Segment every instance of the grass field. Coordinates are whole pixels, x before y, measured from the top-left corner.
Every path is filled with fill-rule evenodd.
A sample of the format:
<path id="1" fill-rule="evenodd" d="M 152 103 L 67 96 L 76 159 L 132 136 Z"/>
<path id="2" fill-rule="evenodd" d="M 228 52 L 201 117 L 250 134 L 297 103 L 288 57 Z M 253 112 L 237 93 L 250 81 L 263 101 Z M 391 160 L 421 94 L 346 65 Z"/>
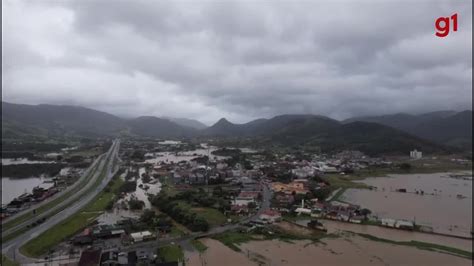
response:
<path id="1" fill-rule="evenodd" d="M 195 207 L 190 209 L 192 210 L 192 211 L 197 213 L 199 217 L 201 217 L 207 221 L 211 226 L 217 226 L 223 224 L 227 221 L 227 219 L 224 215 L 224 214 L 217 210 L 212 208 L 200 207 Z"/>
<path id="2" fill-rule="evenodd" d="M 327 180 L 334 189 L 340 188 L 344 189 L 349 188 L 367 188 L 369 187 L 365 184 L 356 182 L 353 181 L 356 181 L 364 179 L 366 177 L 360 177 L 352 175 L 331 174 L 329 175 L 324 176 L 324 179 Z"/>
<path id="3" fill-rule="evenodd" d="M 226 222 L 227 221 L 227 217 L 222 213 L 216 209 L 207 207 L 192 207 L 191 205 L 184 201 L 181 200 L 176 202 L 180 203 L 179 204 L 179 206 L 185 209 L 189 209 L 192 212 L 196 213 L 198 217 L 200 217 L 204 219 L 212 226 L 217 226 L 222 224 Z"/>
<path id="4" fill-rule="evenodd" d="M 194 239 L 190 241 L 193 246 L 197 251 L 201 253 L 205 251 L 208 247 L 201 242 L 201 241 Z"/>
<path id="5" fill-rule="evenodd" d="M 158 256 L 165 262 L 172 262 L 183 261 L 184 259 L 184 254 L 180 246 L 178 245 L 168 245 L 166 246 L 160 247 L 158 250 Z"/>
<path id="6" fill-rule="evenodd" d="M 18 266 L 21 265 L 11 260 L 4 255 L 2 253 L 2 258 L 1 265 L 4 266 Z"/>
<path id="7" fill-rule="evenodd" d="M 110 191 L 108 192 L 103 191 L 79 212 L 70 217 L 59 224 L 41 234 L 37 237 L 30 241 L 20 248 L 20 251 L 24 254 L 31 257 L 37 257 L 43 254 L 61 242 L 71 237 L 89 224 L 104 211 L 107 206 L 114 198 L 116 192 L 123 182 L 121 179 L 116 177 L 113 180 L 110 185 Z"/>
<path id="8" fill-rule="evenodd" d="M 254 240 L 261 240 L 261 238 L 258 238 L 253 235 L 248 233 L 244 233 L 233 231 L 229 231 L 224 233 L 223 233 L 213 236 L 213 238 L 221 242 L 225 245 L 232 249 L 232 250 L 240 252 L 241 250 L 238 246 L 239 244 L 248 242 Z"/>

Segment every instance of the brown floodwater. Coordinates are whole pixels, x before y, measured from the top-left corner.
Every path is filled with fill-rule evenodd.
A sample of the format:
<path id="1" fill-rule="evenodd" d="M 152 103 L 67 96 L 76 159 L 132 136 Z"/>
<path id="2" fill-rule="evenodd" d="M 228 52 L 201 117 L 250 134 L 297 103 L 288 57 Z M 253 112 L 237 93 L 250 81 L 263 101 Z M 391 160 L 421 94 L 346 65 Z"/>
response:
<path id="1" fill-rule="evenodd" d="M 311 265 L 431 265 L 471 265 L 471 260 L 466 259 L 447 254 L 431 251 L 421 250 L 416 248 L 372 241 L 364 238 L 352 235 L 346 235 L 333 239 L 323 239 L 321 243 L 314 244 L 310 241 L 301 241 L 285 242 L 277 240 L 265 241 L 253 241 L 239 245 L 240 252 L 234 251 L 214 239 L 203 239 L 202 241 L 208 248 L 202 255 L 197 252 L 186 252 L 186 265 L 199 266 L 204 265 L 213 266 L 268 265 L 283 265 L 287 266 L 294 265 L 302 266 Z"/>
<path id="2" fill-rule="evenodd" d="M 425 233 L 401 230 L 372 225 L 365 225 L 329 220 L 320 220 L 328 231 L 328 233 L 339 233 L 342 231 L 347 231 L 356 233 L 367 234 L 380 238 L 396 241 L 417 241 L 442 245 L 456 248 L 467 251 L 472 252 L 472 240 L 458 238 Z M 300 220 L 296 223 L 306 226 L 310 219 L 306 220 Z"/>
<path id="3" fill-rule="evenodd" d="M 369 178 L 359 182 L 378 188 L 376 190 L 356 189 L 349 189 L 342 195 L 342 200 L 360 205 L 361 207 L 370 209 L 374 214 L 380 218 L 404 219 L 414 221 L 418 224 L 431 226 L 435 232 L 464 236 L 470 236 L 472 221 L 472 179 L 468 180 L 456 179 L 448 177 L 448 173 L 436 173 L 432 174 L 420 174 L 392 175 L 385 177 Z M 398 189 L 406 189 L 408 193 L 395 192 Z M 424 195 L 414 193 L 421 190 L 424 190 Z M 462 198 L 458 197 L 459 194 Z"/>

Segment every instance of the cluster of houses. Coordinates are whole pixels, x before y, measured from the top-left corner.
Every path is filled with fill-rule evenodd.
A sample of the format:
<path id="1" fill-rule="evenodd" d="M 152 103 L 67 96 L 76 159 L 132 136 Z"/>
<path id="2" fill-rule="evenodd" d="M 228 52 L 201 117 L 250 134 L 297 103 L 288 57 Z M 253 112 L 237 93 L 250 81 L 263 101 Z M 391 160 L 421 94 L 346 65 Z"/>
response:
<path id="1" fill-rule="evenodd" d="M 119 220 L 116 224 L 104 224 L 96 225 L 89 227 L 85 229 L 79 234 L 73 237 L 71 241 L 73 245 L 78 246 L 87 246 L 91 245 L 96 241 L 101 240 L 105 240 L 115 238 L 120 238 L 121 244 L 126 245 L 152 240 L 157 238 L 156 233 L 168 233 L 171 227 L 169 226 L 166 228 L 155 228 L 158 230 L 155 232 L 151 232 L 147 230 L 142 231 L 138 231 L 134 228 L 137 224 L 139 222 L 131 218 Z"/>
<path id="2" fill-rule="evenodd" d="M 30 207 L 33 205 L 43 201 L 52 196 L 76 181 L 78 177 L 82 174 L 83 170 L 76 168 L 67 167 L 62 169 L 58 175 L 50 180 L 45 181 L 44 183 L 39 186 L 34 187 L 30 193 L 26 192 L 20 195 L 7 203 L 2 203 L 0 211 L 0 219 L 4 219 Z"/>
<path id="3" fill-rule="evenodd" d="M 42 201 L 52 196 L 58 192 L 58 189 L 55 187 L 51 187 L 46 189 L 38 186 L 38 187 L 33 188 L 32 193 L 25 193 L 14 199 L 7 204 L 2 206 L 0 213 L 2 219 L 10 216 L 20 211 L 28 208 L 32 205 Z"/>
<path id="4" fill-rule="evenodd" d="M 82 251 L 79 260 L 76 265 L 81 266 L 96 266 L 103 265 L 107 266 L 112 265 L 151 265 L 174 266 L 183 265 L 182 262 L 174 261 L 176 262 L 160 262 L 158 251 L 153 251 L 149 249 L 141 248 L 136 249 L 138 250 L 129 251 L 125 252 L 117 250 L 103 250 L 100 248 L 90 248 Z"/>

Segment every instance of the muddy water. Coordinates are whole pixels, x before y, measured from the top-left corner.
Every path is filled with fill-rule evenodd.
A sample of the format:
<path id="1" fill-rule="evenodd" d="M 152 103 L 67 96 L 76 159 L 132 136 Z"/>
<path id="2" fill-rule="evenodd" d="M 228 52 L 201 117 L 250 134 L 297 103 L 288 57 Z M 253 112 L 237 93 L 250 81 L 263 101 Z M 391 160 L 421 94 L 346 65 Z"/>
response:
<path id="1" fill-rule="evenodd" d="M 328 233 L 337 233 L 343 231 L 348 231 L 356 233 L 367 234 L 380 238 L 396 241 L 418 241 L 442 245 L 457 248 L 463 250 L 472 252 L 472 247 L 473 241 L 471 240 L 457 238 L 437 235 L 393 229 L 384 227 L 369 225 L 364 225 L 328 220 L 320 220 L 328 231 Z M 296 223 L 306 226 L 309 220 L 301 220 Z"/>
<path id="2" fill-rule="evenodd" d="M 260 260 L 267 262 L 265 265 L 309 265 L 418 265 L 471 265 L 471 260 L 461 258 L 446 254 L 430 251 L 421 250 L 416 248 L 396 245 L 372 241 L 356 236 L 346 236 L 334 239 L 323 239 L 323 243 L 313 244 L 309 241 L 295 241 L 291 243 L 276 240 L 270 241 L 256 241 L 245 243 L 240 246 L 244 253 L 248 250 L 254 253 L 256 257 L 264 258 Z M 236 265 L 230 261 L 225 265 Z"/>
<path id="3" fill-rule="evenodd" d="M 45 183 L 45 181 L 51 181 L 51 178 L 41 177 L 17 178 L 1 177 L 1 189 L 2 199 L 1 204 L 7 204 L 15 198 L 19 196 L 24 193 L 31 193 L 34 187 L 38 186 L 46 189 L 51 187 L 55 184 L 51 182 Z"/>
<path id="4" fill-rule="evenodd" d="M 148 159 L 144 162 L 151 163 L 157 163 L 161 162 L 172 163 L 176 163 L 182 161 L 189 161 L 195 158 L 202 156 L 209 156 L 211 161 L 223 160 L 229 157 L 213 155 L 212 152 L 218 149 L 214 147 L 209 147 L 209 149 L 198 149 L 190 151 L 182 152 L 174 153 L 176 152 L 164 152 L 150 153 L 146 155 L 150 156 L 154 156 L 156 158 Z"/>
<path id="5" fill-rule="evenodd" d="M 131 197 L 135 197 L 139 200 L 143 201 L 145 204 L 144 208 L 147 209 L 151 209 L 152 206 L 148 198 L 148 194 L 152 194 L 154 195 L 158 194 L 161 190 L 161 184 L 159 181 L 153 184 L 149 183 L 145 184 L 142 180 L 141 175 L 146 172 L 145 171 L 145 167 L 144 169 L 143 167 L 139 169 L 139 175 L 135 179 L 137 182 L 136 191 L 131 193 L 128 193 L 123 200 L 128 201 Z M 144 188 L 140 188 L 140 185 L 146 186 L 150 187 L 146 190 Z M 155 180 L 152 176 L 151 181 Z"/>
<path id="6" fill-rule="evenodd" d="M 203 253 L 201 255 L 197 252 L 185 252 L 186 265 L 193 266 L 200 266 L 204 265 L 209 266 L 220 266 L 224 265 L 231 266 L 254 266 L 259 265 L 255 262 L 250 260 L 246 255 L 242 253 L 236 252 L 232 250 L 218 241 L 213 239 L 202 239 L 201 242 L 209 248 Z"/>
<path id="7" fill-rule="evenodd" d="M 211 239 L 200 240 L 209 248 L 202 254 L 195 252 L 185 252 L 186 265 L 198 266 L 203 265 L 211 266 L 224 265 L 230 266 L 245 265 L 297 265 L 301 266 L 310 265 L 471 265 L 471 261 L 451 255 L 430 251 L 421 250 L 416 248 L 371 241 L 364 238 L 352 235 L 347 235 L 334 239 L 323 239 L 322 243 L 315 244 L 309 241 L 292 241 L 292 243 L 275 240 L 269 241 L 253 241 L 239 245 L 241 252 L 235 252 L 218 241 Z"/>
<path id="8" fill-rule="evenodd" d="M 449 178 L 447 173 L 436 173 L 434 174 L 426 174 L 392 175 L 388 177 L 369 178 L 359 182 L 361 182 L 378 188 L 374 190 L 349 189 L 343 195 L 342 200 L 360 205 L 371 210 L 377 216 L 381 218 L 387 218 L 415 220 L 417 224 L 432 226 L 434 231 L 442 233 L 465 236 L 470 236 L 470 232 L 472 223 L 472 180 L 465 180 Z M 404 193 L 396 192 L 395 189 L 405 188 L 408 193 Z M 414 193 L 421 190 L 424 190 L 424 195 Z M 458 198 L 457 195 L 461 195 L 465 198 Z"/>

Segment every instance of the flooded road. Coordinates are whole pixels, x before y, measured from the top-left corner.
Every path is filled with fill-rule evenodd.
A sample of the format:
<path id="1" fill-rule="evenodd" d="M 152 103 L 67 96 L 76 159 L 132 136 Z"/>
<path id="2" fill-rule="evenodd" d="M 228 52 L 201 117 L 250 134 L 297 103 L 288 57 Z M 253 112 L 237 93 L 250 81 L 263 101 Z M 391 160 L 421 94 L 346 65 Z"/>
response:
<path id="1" fill-rule="evenodd" d="M 348 189 L 343 195 L 341 199 L 344 201 L 353 203 L 369 209 L 380 218 L 404 219 L 414 221 L 418 224 L 423 225 L 431 226 L 435 232 L 464 236 L 470 236 L 472 221 L 472 180 L 468 180 L 456 179 L 448 177 L 448 173 L 435 173 L 433 174 L 421 174 L 391 175 L 387 177 L 368 178 L 359 182 L 376 187 L 376 190 Z M 406 189 L 407 193 L 396 192 L 397 189 Z M 424 194 L 417 194 L 414 192 L 423 190 Z"/>

